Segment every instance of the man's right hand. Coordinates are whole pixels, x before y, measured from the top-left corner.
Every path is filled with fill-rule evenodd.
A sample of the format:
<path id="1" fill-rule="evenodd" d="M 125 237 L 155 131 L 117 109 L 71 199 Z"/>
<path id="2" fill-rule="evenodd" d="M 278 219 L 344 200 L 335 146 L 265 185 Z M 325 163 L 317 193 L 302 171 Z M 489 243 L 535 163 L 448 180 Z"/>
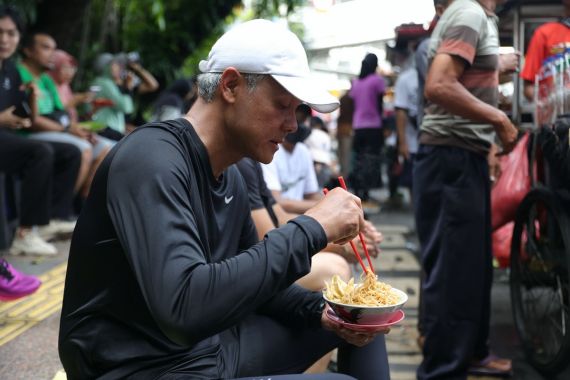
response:
<path id="1" fill-rule="evenodd" d="M 313 207 L 308 210 L 305 215 L 312 217 L 320 223 L 324 230 L 327 236 L 327 241 L 339 244 L 343 244 L 348 242 L 357 236 L 358 232 L 364 229 L 365 223 L 360 199 L 339 187 L 332 190 Z"/>
<path id="2" fill-rule="evenodd" d="M 0 127 L 7 127 L 12 129 L 16 129 L 27 128 L 31 127 L 31 120 L 28 118 L 22 118 L 17 116 L 13 113 L 16 108 L 15 106 L 12 106 L 0 112 Z"/>
<path id="3" fill-rule="evenodd" d="M 516 128 L 512 123 L 508 116 L 501 111 L 497 111 L 501 113 L 497 123 L 494 124 L 496 133 L 500 140 L 502 144 L 502 149 L 501 154 L 507 154 L 513 150 L 516 144 L 517 140 L 518 132 Z"/>

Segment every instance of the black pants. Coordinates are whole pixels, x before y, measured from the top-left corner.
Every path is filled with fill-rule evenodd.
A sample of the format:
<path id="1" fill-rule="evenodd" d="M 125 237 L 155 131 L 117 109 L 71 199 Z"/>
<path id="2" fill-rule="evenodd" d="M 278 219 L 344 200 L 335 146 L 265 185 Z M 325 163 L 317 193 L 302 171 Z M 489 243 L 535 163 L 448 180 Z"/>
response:
<path id="1" fill-rule="evenodd" d="M 46 142 L 28 139 L 9 130 L 0 128 L 0 171 L 10 175 L 17 176 L 21 182 L 20 225 L 24 226 L 43 225 L 47 224 L 50 218 L 68 218 L 71 214 L 74 187 L 81 161 L 81 151 L 71 144 L 52 142 Z"/>
<path id="2" fill-rule="evenodd" d="M 254 315 L 244 320 L 240 325 L 221 334 L 223 364 L 235 377 L 259 380 L 266 380 L 276 378 L 285 380 L 298 378 L 343 380 L 355 378 L 359 380 L 390 380 L 384 336 L 381 335 L 365 347 L 356 347 L 345 343 L 336 335 L 322 329 L 297 329 L 286 327 L 270 317 Z M 323 375 L 299 375 L 318 359 L 338 346 L 338 371 L 346 376 L 329 374 Z M 160 375 L 159 380 L 173 380 L 195 378 L 202 378 L 204 368 L 194 363 L 180 363 L 175 370 Z M 145 378 L 138 373 L 137 378 Z M 280 374 L 284 377 L 274 377 Z"/>
<path id="3" fill-rule="evenodd" d="M 364 129 L 355 129 L 353 141 L 353 157 L 354 159 L 350 176 L 350 185 L 354 190 L 355 195 L 359 196 L 363 200 L 367 200 L 369 196 L 369 189 L 382 187 L 382 177 L 381 173 L 382 157 L 382 150 L 384 143 L 383 128 L 366 128 Z"/>
<path id="4" fill-rule="evenodd" d="M 471 360 L 484 358 L 488 353 L 488 342 L 490 315 L 490 295 L 492 280 L 490 189 L 487 160 L 482 155 L 455 147 L 421 145 L 414 164 L 413 196 L 417 230 L 421 248 L 421 264 L 424 271 L 422 301 L 421 327 L 425 338 L 423 349 L 423 360 L 418 370 L 418 379 L 464 379 Z"/>

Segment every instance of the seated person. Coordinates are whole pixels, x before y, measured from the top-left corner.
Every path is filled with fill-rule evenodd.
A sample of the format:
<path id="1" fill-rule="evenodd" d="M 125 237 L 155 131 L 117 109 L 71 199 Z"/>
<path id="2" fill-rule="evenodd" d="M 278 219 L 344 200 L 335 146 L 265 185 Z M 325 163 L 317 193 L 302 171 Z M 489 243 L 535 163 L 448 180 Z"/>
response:
<path id="1" fill-rule="evenodd" d="M 92 92 L 74 93 L 71 87 L 71 83 L 77 70 L 77 63 L 74 57 L 73 57 L 66 52 L 58 49 L 54 53 L 52 57 L 52 62 L 53 66 L 50 68 L 49 73 L 56 85 L 58 94 L 67 114 L 69 115 L 71 124 L 76 124 L 80 121 L 77 109 L 77 106 L 83 103 L 88 103 L 92 101 L 95 94 Z M 94 159 L 87 176 L 80 190 L 81 197 L 86 198 L 94 175 L 100 164 L 110 149 L 115 145 L 115 141 L 106 138 L 102 136 L 94 136 L 92 133 L 89 139 L 96 140 L 94 155 Z"/>
<path id="2" fill-rule="evenodd" d="M 41 237 L 33 227 L 40 226 L 39 231 L 47 238 L 54 234 L 71 232 L 73 227 L 66 223 L 49 222 L 62 215 L 57 213 L 64 209 L 70 209 L 74 184 L 79 166 L 80 153 L 74 146 L 63 143 L 51 143 L 30 140 L 18 133 L 31 127 L 36 111 L 36 102 L 37 92 L 35 87 L 31 85 L 24 87 L 16 66 L 10 59 L 17 47 L 22 31 L 22 25 L 16 10 L 7 6 L 0 6 L 0 31 L 7 35 L 5 49 L 0 52 L 0 93 L 0 172 L 17 177 L 20 181 L 19 225 L 9 251 L 13 254 L 27 254 L 52 256 L 57 254 L 57 248 Z M 28 281 L 31 277 L 19 276 L 14 268 L 2 262 L 2 274 L 13 273 L 5 284 L 4 296 L 25 294 L 32 289 L 38 289 L 39 281 Z M 18 286 L 20 280 L 33 286 Z"/>
<path id="3" fill-rule="evenodd" d="M 309 149 L 312 157 L 319 187 L 335 187 L 331 185 L 333 177 L 337 177 L 332 169 L 333 161 L 331 156 L 332 146 L 332 141 L 323 119 L 317 116 L 313 116 L 310 120 L 311 133 L 304 142 Z"/>
<path id="4" fill-rule="evenodd" d="M 296 129 L 295 108 L 303 100 L 321 112 L 330 112 L 339 105 L 334 97 L 310 83 L 308 62 L 302 44 L 295 35 L 283 27 L 266 20 L 253 20 L 233 27 L 215 43 L 206 60 L 200 61 L 199 97 L 185 118 L 149 124 L 132 132 L 115 147 L 101 165 L 79 219 L 71 244 L 59 335 L 59 354 L 68 378 L 213 379 L 297 374 L 335 347 L 339 347 L 339 367 L 342 372 L 362 380 L 377 379 L 390 371 L 383 352 L 384 342 L 378 335 L 388 332 L 385 328 L 364 332 L 348 329 L 326 317 L 322 295 L 293 284 L 310 271 L 310 258 L 331 242 L 343 244 L 353 239 L 365 224 L 359 199 L 341 189 L 334 189 L 312 209 L 268 233 L 260 243 L 251 217 L 245 182 L 233 164 L 246 156 L 268 164 L 283 137 Z M 343 375 L 327 374 L 328 379 L 347 378 Z"/>
<path id="5" fill-rule="evenodd" d="M 264 178 L 275 199 L 285 211 L 295 214 L 303 213 L 316 204 L 322 197 L 313 164 L 311 153 L 303 141 L 312 133 L 308 123 L 311 113 L 310 107 L 305 104 L 300 104 L 296 110 L 297 131 L 287 135 L 282 142 L 271 163 L 262 166 Z"/>
<path id="6" fill-rule="evenodd" d="M 38 107 L 39 115 L 35 118 L 27 136 L 32 139 L 44 141 L 62 142 L 74 145 L 82 151 L 82 157 L 80 170 L 75 187 L 75 192 L 79 192 L 84 186 L 89 186 L 90 172 L 108 152 L 110 146 L 104 141 L 99 139 L 93 134 L 72 121 L 66 112 L 57 91 L 56 85 L 47 72 L 51 66 L 54 52 L 56 48 L 56 42 L 49 34 L 38 31 L 32 31 L 25 36 L 22 46 L 23 58 L 18 67 L 21 76 L 24 83 L 33 83 L 39 88 Z"/>
<path id="7" fill-rule="evenodd" d="M 196 89 L 194 80 L 190 79 L 182 78 L 175 81 L 159 95 L 153 106 L 153 113 L 150 121 L 160 121 L 176 119 L 183 116 L 189 109 L 196 97 Z"/>

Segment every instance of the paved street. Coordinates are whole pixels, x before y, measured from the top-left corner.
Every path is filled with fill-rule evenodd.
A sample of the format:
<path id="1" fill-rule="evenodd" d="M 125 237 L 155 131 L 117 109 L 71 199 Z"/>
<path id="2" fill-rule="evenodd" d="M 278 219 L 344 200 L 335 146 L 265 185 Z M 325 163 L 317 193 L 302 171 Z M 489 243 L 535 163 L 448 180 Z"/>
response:
<path id="1" fill-rule="evenodd" d="M 68 242 L 57 243 L 60 253 L 56 258 L 38 259 L 23 257 L 9 258 L 12 264 L 28 273 L 33 273 L 41 276 L 43 285 L 35 295 L 17 302 L 0 303 L 0 379 L 44 380 L 65 379 L 57 353 L 57 335 L 60 309 L 66 265 Z M 387 339 L 392 380 L 411 380 L 415 378 L 415 371 L 422 358 L 416 343 L 419 268 L 413 220 L 409 206 L 404 205 L 402 209 L 392 210 L 386 207 L 378 213 L 371 213 L 370 218 L 385 237 L 381 253 L 374 264 L 382 280 L 408 293 L 409 301 L 405 307 L 406 319 L 398 326 L 393 328 Z M 524 360 L 512 322 L 507 272 L 497 270 L 493 292 L 493 309 L 491 339 L 491 345 L 495 353 L 515 359 L 515 380 L 559 380 L 570 378 L 568 374 L 547 378 L 539 376 Z M 471 380 L 487 378 L 478 377 Z"/>

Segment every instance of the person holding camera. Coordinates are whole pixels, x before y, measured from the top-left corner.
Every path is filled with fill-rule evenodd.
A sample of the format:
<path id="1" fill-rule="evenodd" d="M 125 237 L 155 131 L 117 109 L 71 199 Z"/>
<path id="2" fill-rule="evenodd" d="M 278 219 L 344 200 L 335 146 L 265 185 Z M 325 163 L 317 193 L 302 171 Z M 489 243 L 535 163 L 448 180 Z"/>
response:
<path id="1" fill-rule="evenodd" d="M 101 108 L 94 113 L 93 118 L 108 127 L 99 134 L 105 137 L 115 140 L 119 140 L 128 132 L 126 120 L 127 116 L 134 112 L 134 95 L 148 93 L 158 89 L 158 82 L 139 62 L 138 54 L 130 53 L 113 55 L 109 53 L 103 53 L 97 57 L 94 67 L 99 74 L 91 84 L 100 88 L 95 98 L 109 100 L 111 105 Z"/>
<path id="2" fill-rule="evenodd" d="M 38 235 L 33 226 L 49 226 L 50 219 L 59 216 L 53 212 L 59 209 L 67 202 L 71 203 L 74 182 L 79 168 L 80 151 L 72 145 L 61 143 L 52 143 L 30 140 L 23 136 L 18 132 L 30 128 L 34 117 L 37 89 L 32 85 L 24 86 L 15 65 L 10 59 L 16 50 L 24 27 L 15 8 L 0 5 L 0 84 L 0 160 L 0 173 L 19 178 L 21 187 L 19 211 L 19 225 L 10 249 L 11 254 L 29 254 L 50 256 L 57 254 L 57 249 Z M 37 278 L 19 273 L 4 260 L 0 258 L 0 300 L 15 299 L 31 293 L 39 287 L 40 283 Z M 66 226 L 53 224 L 50 229 L 59 228 L 58 232 L 72 232 Z"/>

